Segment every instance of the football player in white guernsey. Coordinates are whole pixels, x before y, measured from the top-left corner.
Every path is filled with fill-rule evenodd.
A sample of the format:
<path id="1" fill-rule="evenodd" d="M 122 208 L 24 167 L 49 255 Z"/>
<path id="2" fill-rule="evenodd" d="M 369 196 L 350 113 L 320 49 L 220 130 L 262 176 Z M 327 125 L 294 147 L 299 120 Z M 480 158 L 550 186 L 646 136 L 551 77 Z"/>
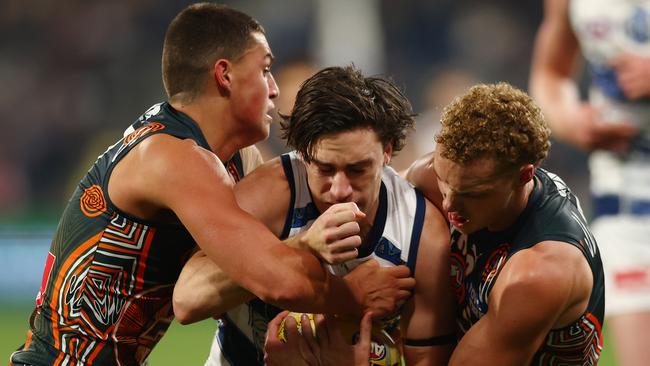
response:
<path id="1" fill-rule="evenodd" d="M 406 133 L 414 124 L 410 103 L 393 83 L 383 78 L 365 77 L 354 67 L 332 67 L 321 70 L 302 84 L 291 114 L 284 117 L 283 130 L 288 143 L 295 151 L 265 163 L 238 184 L 235 189 L 239 205 L 263 222 L 280 238 L 297 235 L 301 238 L 292 243 L 310 243 L 305 249 L 319 255 L 330 272 L 342 276 L 355 267 L 378 265 L 395 268 L 408 265 L 416 280 L 415 289 L 398 314 L 373 314 L 375 326 L 391 336 L 395 349 L 403 349 L 404 360 L 410 365 L 446 365 L 455 344 L 453 294 L 449 281 L 449 233 L 447 224 L 439 210 L 388 165 L 394 152 L 402 148 Z M 245 362 L 234 348 L 246 348 L 248 343 L 260 354 L 267 324 L 278 312 L 261 314 L 259 303 L 250 302 L 252 295 L 233 286 L 211 261 L 201 260 L 200 254 L 188 262 L 177 283 L 174 295 L 176 309 L 181 321 L 191 321 L 228 312 L 221 321 L 208 364 L 238 365 Z M 370 361 L 373 365 L 400 364 L 400 356 L 389 362 L 389 349 L 381 344 L 371 350 Z M 361 212 L 356 223 L 341 223 L 338 206 L 355 204 Z M 269 358 L 267 364 L 278 364 L 284 361 Z M 259 320 L 265 320 L 262 329 L 255 329 Z M 347 232 L 360 233 L 351 241 Z M 356 326 L 363 313 L 353 321 Z M 227 331 L 234 325 L 238 332 Z M 328 359 L 327 353 L 318 358 Z"/>
<path id="2" fill-rule="evenodd" d="M 591 228 L 601 248 L 607 289 L 606 317 L 617 360 L 622 365 L 646 365 L 650 359 L 650 342 L 646 336 L 650 323 L 650 193 L 650 0 L 546 0 L 544 18 L 537 37 L 531 70 L 530 89 L 542 108 L 556 137 L 590 152 L 589 166 L 593 209 Z M 584 56 L 590 75 L 588 100 L 581 100 L 575 76 L 577 61 Z"/>

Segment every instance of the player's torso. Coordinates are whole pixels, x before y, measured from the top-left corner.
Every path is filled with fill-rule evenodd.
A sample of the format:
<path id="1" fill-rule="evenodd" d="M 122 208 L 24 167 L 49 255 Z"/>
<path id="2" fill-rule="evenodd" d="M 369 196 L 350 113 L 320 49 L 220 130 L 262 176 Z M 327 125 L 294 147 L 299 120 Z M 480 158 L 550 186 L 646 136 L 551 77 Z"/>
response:
<path id="1" fill-rule="evenodd" d="M 349 272 L 359 264 L 371 258 L 376 260 L 383 266 L 391 266 L 403 264 L 414 266 L 417 253 L 417 247 L 425 212 L 423 196 L 401 178 L 390 168 L 385 168 L 382 177 L 378 209 L 373 228 L 364 241 L 372 244 L 361 250 L 358 258 L 339 265 L 324 265 L 331 273 L 341 276 Z M 220 322 L 217 336 L 220 343 L 216 350 L 217 354 L 212 354 L 209 363 L 228 365 L 246 365 L 261 364 L 262 351 L 268 322 L 282 310 L 256 299 L 230 311 Z M 292 197 L 281 238 L 291 237 L 307 230 L 320 214 L 313 203 L 307 182 L 305 165 L 294 152 L 280 157 L 290 186 Z M 386 319 L 382 326 L 389 334 L 394 333 L 400 319 L 396 315 Z M 384 349 L 379 349 L 374 356 L 379 359 L 387 356 Z"/>
<path id="2" fill-rule="evenodd" d="M 140 219 L 122 211 L 112 203 L 108 193 L 108 181 L 114 167 L 127 152 L 145 138 L 157 133 L 165 133 L 181 138 L 194 139 L 200 146 L 208 147 L 196 123 L 164 103 L 153 106 L 125 132 L 124 137 L 100 156 L 76 189 L 60 221 L 49 253 L 41 290 L 38 297 L 33 329 L 34 340 L 54 346 L 48 350 L 49 363 L 58 364 L 77 360 L 85 363 L 135 365 L 143 363 L 150 351 L 166 331 L 173 317 L 171 302 L 173 286 L 195 243 L 185 228 L 178 222 L 160 223 Z"/>
<path id="3" fill-rule="evenodd" d="M 535 356 L 534 365 L 560 364 L 564 362 L 591 365 L 595 364 L 601 348 L 600 340 L 604 306 L 604 288 L 600 258 L 595 241 L 586 228 L 585 220 L 574 197 L 558 177 L 550 173 L 537 171 L 536 175 L 539 183 L 530 198 L 526 209 L 511 228 L 499 233 L 495 233 L 482 230 L 468 236 L 452 229 L 451 281 L 456 294 L 457 304 L 457 323 L 461 335 L 468 331 L 490 308 L 489 299 L 490 293 L 507 261 L 518 251 L 527 249 L 544 240 L 553 240 L 566 242 L 579 248 L 587 259 L 594 275 L 594 284 L 587 311 L 578 319 L 567 327 L 552 330 L 546 338 L 544 345 Z"/>

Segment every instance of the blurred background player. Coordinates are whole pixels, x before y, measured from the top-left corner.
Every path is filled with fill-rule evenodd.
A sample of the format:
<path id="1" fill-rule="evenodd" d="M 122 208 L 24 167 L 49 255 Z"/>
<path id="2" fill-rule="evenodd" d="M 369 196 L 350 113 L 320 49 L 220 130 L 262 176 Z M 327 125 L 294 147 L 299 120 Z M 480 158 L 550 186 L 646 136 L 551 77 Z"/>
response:
<path id="1" fill-rule="evenodd" d="M 544 19 L 537 36 L 530 78 L 530 90 L 541 106 L 556 137 L 592 152 L 589 163 L 593 204 L 592 229 L 601 249 L 606 276 L 608 328 L 613 336 L 619 365 L 646 365 L 650 359 L 650 342 L 646 336 L 650 323 L 650 204 L 650 1 L 578 0 L 545 0 Z M 581 100 L 575 73 L 581 54 L 586 60 L 590 78 L 588 102 Z"/>
<path id="2" fill-rule="evenodd" d="M 448 280 L 449 261 L 448 230 L 441 213 L 388 165 L 394 152 L 401 150 L 407 132 L 414 123 L 410 104 L 394 84 L 382 78 L 364 76 L 353 67 L 332 67 L 321 70 L 303 83 L 298 93 L 295 106 L 284 122 L 283 129 L 288 145 L 297 149 L 263 165 L 236 186 L 238 204 L 261 220 L 281 239 L 302 234 L 318 245 L 305 246 L 321 256 L 330 272 L 343 276 L 356 267 L 375 260 L 385 267 L 407 265 L 417 280 L 413 296 L 399 312 L 388 314 L 375 314 L 379 336 L 381 329 L 390 337 L 375 338 L 372 364 L 389 365 L 400 362 L 399 350 L 403 347 L 405 360 L 410 364 L 446 365 L 454 345 L 452 292 Z M 262 364 L 263 346 L 268 323 L 281 311 L 222 280 L 216 266 L 198 254 L 185 266 L 174 291 L 174 307 L 180 321 L 187 322 L 228 312 L 220 318 L 208 365 L 245 365 Z M 336 206 L 354 202 L 365 215 L 358 218 L 356 228 L 351 222 L 340 225 Z M 333 230 L 337 226 L 360 233 L 361 240 L 357 242 L 338 237 Z M 353 332 L 348 330 L 347 341 L 353 343 Z M 231 305 L 247 301 L 252 300 L 231 310 Z M 358 318 L 350 322 L 356 328 Z"/>

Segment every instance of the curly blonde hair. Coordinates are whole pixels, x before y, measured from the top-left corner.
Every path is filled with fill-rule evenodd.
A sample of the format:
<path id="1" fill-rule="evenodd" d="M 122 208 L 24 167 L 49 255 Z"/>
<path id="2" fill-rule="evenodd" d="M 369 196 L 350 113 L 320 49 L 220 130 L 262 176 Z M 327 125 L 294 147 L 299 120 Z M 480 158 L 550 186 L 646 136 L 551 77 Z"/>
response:
<path id="1" fill-rule="evenodd" d="M 546 158 L 550 145 L 550 131 L 540 109 L 526 93 L 506 83 L 502 82 L 495 84 L 479 84 L 474 86 L 464 95 L 457 98 L 445 108 L 441 120 L 442 128 L 435 138 L 436 143 L 444 145 L 442 156 L 457 163 L 466 164 L 481 158 L 493 158 L 506 166 L 514 167 L 529 163 L 537 166 Z"/>

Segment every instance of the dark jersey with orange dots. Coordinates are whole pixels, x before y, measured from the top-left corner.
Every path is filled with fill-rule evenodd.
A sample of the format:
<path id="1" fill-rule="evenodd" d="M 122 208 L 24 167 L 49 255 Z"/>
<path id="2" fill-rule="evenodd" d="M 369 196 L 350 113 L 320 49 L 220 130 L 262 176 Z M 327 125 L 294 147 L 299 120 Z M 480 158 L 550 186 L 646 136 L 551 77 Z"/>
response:
<path id="1" fill-rule="evenodd" d="M 93 364 L 98 365 L 139 365 L 144 363 L 151 350 L 164 334 L 173 318 L 173 311 L 171 302 L 173 287 L 183 266 L 196 244 L 187 230 L 179 223 L 166 223 L 146 221 L 123 212 L 112 203 L 108 194 L 108 180 L 115 165 L 135 146 L 144 139 L 155 134 L 163 133 L 182 139 L 191 139 L 204 148 L 210 149 L 198 126 L 186 115 L 174 109 L 167 103 L 161 103 L 153 106 L 125 131 L 124 137 L 101 155 L 78 185 L 61 218 L 49 251 L 27 341 L 23 347 L 12 355 L 12 361 L 18 364 L 47 365 Z M 228 169 L 236 179 L 243 176 L 241 159 L 238 152 L 228 164 Z"/>
<path id="2" fill-rule="evenodd" d="M 561 179 L 554 174 L 538 168 L 535 175 L 535 187 L 522 214 L 511 227 L 501 232 L 491 232 L 485 229 L 466 236 L 457 231 L 452 230 L 452 265 L 451 278 L 456 294 L 458 308 L 457 321 L 461 335 L 468 331 L 479 319 L 489 311 L 489 294 L 506 262 L 518 251 L 530 248 L 540 242 L 550 240 L 563 242 L 576 247 L 582 252 L 592 270 L 594 282 L 591 295 L 585 312 L 572 323 L 562 328 L 551 330 L 535 355 L 532 365 L 596 365 L 602 348 L 602 330 L 604 307 L 604 284 L 602 264 L 597 244 L 588 229 L 577 199 Z M 528 309 L 531 313 L 537 309 Z"/>

